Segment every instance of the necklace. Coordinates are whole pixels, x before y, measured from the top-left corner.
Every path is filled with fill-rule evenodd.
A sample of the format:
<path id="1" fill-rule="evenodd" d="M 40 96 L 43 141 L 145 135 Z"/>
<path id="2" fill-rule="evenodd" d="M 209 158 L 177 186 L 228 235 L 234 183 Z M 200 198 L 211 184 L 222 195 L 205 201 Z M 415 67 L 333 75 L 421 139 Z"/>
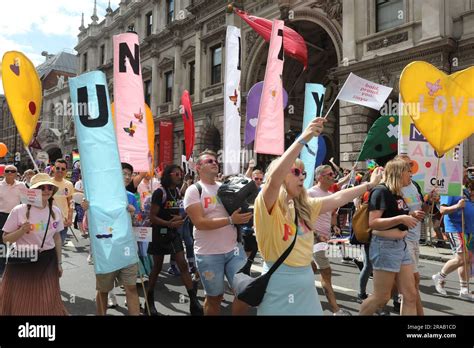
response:
<path id="1" fill-rule="evenodd" d="M 172 199 L 175 201 L 177 200 L 177 193 L 175 188 L 175 195 L 172 194 L 170 189 L 168 189 L 168 191 Z"/>

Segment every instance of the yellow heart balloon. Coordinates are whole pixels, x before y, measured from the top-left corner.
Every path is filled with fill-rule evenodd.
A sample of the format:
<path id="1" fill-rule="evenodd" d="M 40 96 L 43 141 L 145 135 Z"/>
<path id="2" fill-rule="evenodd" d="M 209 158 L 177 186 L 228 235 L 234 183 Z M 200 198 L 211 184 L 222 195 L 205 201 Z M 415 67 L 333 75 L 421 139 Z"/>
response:
<path id="1" fill-rule="evenodd" d="M 2 62 L 2 79 L 5 96 L 19 133 L 25 145 L 29 145 L 34 134 L 41 110 L 42 98 L 42 92 L 41 83 L 35 68 L 31 61 L 21 52 L 9 51 L 4 54 Z"/>
<path id="2" fill-rule="evenodd" d="M 474 133 L 474 66 L 450 75 L 446 74 L 430 64 L 422 61 L 416 61 L 406 66 L 400 77 L 400 92 L 405 108 L 404 112 L 409 114 L 418 129 L 437 152 L 440 157 Z"/>

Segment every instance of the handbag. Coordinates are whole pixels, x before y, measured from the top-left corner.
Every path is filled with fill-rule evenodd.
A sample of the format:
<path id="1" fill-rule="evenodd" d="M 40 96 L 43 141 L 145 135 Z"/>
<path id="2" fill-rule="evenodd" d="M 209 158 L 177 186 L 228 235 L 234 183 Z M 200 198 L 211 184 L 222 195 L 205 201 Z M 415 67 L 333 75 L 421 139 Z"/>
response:
<path id="1" fill-rule="evenodd" d="M 18 247 L 12 245 L 10 250 L 7 253 L 6 260 L 6 264 L 23 264 L 34 263 L 38 261 L 40 256 L 39 249 L 35 250 L 31 249 L 28 253 L 27 249 L 23 250 L 18 250 Z M 51 216 L 51 209 L 50 209 L 47 223 L 45 232 L 42 243 L 40 249 L 43 247 L 48 230 Z M 26 255 L 22 255 L 26 253 Z"/>
<path id="2" fill-rule="evenodd" d="M 267 273 L 254 278 L 245 273 L 246 265 L 239 270 L 234 277 L 233 282 L 233 288 L 238 299 L 253 307 L 259 306 L 263 299 L 271 276 L 285 260 L 291 252 L 296 242 L 297 236 L 297 231 L 291 244 L 271 267 Z M 297 227 L 298 223 L 297 212 L 295 210 L 295 224 Z"/>

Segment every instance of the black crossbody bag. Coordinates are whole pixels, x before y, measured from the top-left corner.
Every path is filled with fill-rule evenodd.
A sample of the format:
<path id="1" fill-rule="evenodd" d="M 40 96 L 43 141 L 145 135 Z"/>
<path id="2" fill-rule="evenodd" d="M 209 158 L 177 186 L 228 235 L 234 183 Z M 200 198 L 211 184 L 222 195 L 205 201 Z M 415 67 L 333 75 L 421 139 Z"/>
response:
<path id="1" fill-rule="evenodd" d="M 263 299 L 271 276 L 285 260 L 291 252 L 296 242 L 297 236 L 297 230 L 296 228 L 295 236 L 291 244 L 271 267 L 267 273 L 254 278 L 244 273 L 245 266 L 238 271 L 234 277 L 233 282 L 233 288 L 238 299 L 254 307 L 259 306 Z M 295 225 L 298 226 L 298 217 L 295 209 Z"/>

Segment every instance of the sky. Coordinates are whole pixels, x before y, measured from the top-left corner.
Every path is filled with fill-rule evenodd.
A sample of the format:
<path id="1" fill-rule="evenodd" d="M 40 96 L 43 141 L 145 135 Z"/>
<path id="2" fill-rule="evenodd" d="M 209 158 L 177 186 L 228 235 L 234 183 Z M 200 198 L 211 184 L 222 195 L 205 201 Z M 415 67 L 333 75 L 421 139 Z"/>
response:
<path id="1" fill-rule="evenodd" d="M 44 51 L 54 54 L 64 51 L 76 54 L 74 48 L 77 44 L 77 37 L 81 20 L 81 13 L 84 12 L 85 27 L 92 22 L 91 17 L 93 13 L 94 0 L 13 0 L 0 2 L 0 59 L 6 51 L 16 50 L 25 54 L 36 66 L 45 61 L 45 57 L 40 54 Z M 97 0 L 97 12 L 100 22 L 104 19 L 105 11 L 108 5 L 108 0 Z M 111 8 L 115 10 L 121 0 L 110 0 Z M 0 82 L 0 94 L 3 94 L 3 87 Z"/>

